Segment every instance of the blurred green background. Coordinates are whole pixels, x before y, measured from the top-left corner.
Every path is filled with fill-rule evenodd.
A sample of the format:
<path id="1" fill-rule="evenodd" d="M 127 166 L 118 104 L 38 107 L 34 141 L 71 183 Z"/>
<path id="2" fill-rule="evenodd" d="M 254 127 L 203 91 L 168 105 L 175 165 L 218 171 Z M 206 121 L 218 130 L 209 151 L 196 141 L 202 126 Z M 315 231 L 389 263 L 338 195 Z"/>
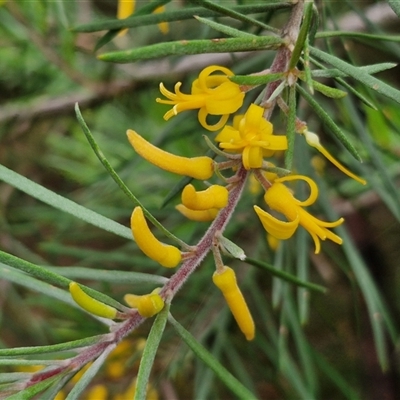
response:
<path id="1" fill-rule="evenodd" d="M 128 226 L 133 204 L 117 187 L 91 150 L 76 120 L 73 107 L 77 101 L 87 123 L 105 155 L 131 190 L 167 228 L 190 244 L 199 238 L 208 225 L 188 223 L 172 209 L 177 199 L 162 208 L 163 200 L 180 178 L 159 170 L 136 156 L 126 139 L 126 129 L 133 128 L 157 145 L 180 154 L 198 155 L 207 150 L 194 114 L 181 114 L 165 124 L 162 117 L 167 108 L 155 102 L 160 80 L 170 89 L 177 80 L 182 80 L 186 90 L 202 68 L 211 62 L 231 66 L 236 73 L 250 73 L 266 68 L 273 56 L 272 51 L 244 56 L 212 55 L 154 60 L 141 63 L 117 65 L 97 61 L 93 48 L 103 33 L 75 34 L 69 28 L 95 20 L 113 18 L 116 13 L 116 1 L 6 1 L 0 7 L 0 163 L 66 198 Z M 221 307 L 221 297 L 211 285 L 213 262 L 209 258 L 174 300 L 172 313 L 243 382 L 263 399 L 304 398 L 302 386 L 311 387 L 320 399 L 360 398 L 365 399 L 396 399 L 400 390 L 400 351 L 388 337 L 382 339 L 388 347 L 389 369 L 383 373 L 378 363 L 367 308 L 346 254 L 336 245 L 324 243 L 324 253 L 316 257 L 308 250 L 303 255 L 311 264 L 309 279 L 330 289 L 326 295 L 292 291 L 286 285 L 277 296 L 277 282 L 261 271 L 233 262 L 257 324 L 258 336 L 254 343 L 245 343 L 225 309 Z M 398 330 L 400 314 L 400 227 L 399 223 L 400 119 L 399 105 L 349 81 L 380 109 L 375 112 L 351 96 L 338 102 L 319 96 L 318 100 L 354 142 L 365 161 L 361 167 L 341 149 L 340 157 L 357 173 L 366 177 L 372 183 L 365 190 L 327 165 L 324 176 L 333 209 L 346 218 L 346 227 L 384 299 Z M 39 265 L 69 268 L 77 266 L 111 270 L 138 271 L 169 275 L 140 253 L 135 244 L 94 227 L 44 204 L 4 183 L 0 183 L 0 249 Z M 58 343 L 104 332 L 104 327 L 64 304 L 4 280 L 0 280 L 0 346 L 7 347 Z M 157 357 L 152 379 L 161 399 L 168 399 L 168 387 L 181 398 L 226 398 L 229 394 L 168 328 Z M 399 35 L 399 24 L 395 14 L 379 19 L 377 9 L 386 9 L 386 2 L 343 2 L 319 2 L 322 31 L 344 25 L 341 29 Z M 276 264 L 284 256 L 268 248 L 263 231 L 252 210 L 252 204 L 261 200 L 261 194 L 252 194 L 249 189 L 226 232 L 251 255 Z M 135 28 L 125 36 L 116 38 L 100 51 L 123 49 L 168 40 L 216 37 L 221 35 L 198 23 L 183 21 L 171 23 L 169 33 L 164 37 L 156 26 Z M 326 40 L 336 54 L 357 65 L 400 60 L 400 45 L 395 42 L 356 40 L 345 37 Z M 142 292 L 147 288 L 89 280 L 85 283 L 120 300 L 126 292 Z M 307 104 L 300 102 L 298 115 L 334 149 L 336 145 Z M 282 321 L 282 299 L 286 298 L 286 312 L 299 312 L 305 322 L 287 326 Z M 398 67 L 377 75 L 395 87 L 400 88 L 399 71 Z M 280 27 L 288 14 L 286 10 L 264 16 L 266 23 Z M 304 235 L 291 246 L 290 256 L 293 260 L 302 252 L 295 247 L 308 242 Z M 311 296 L 304 311 L 297 309 L 300 296 Z M 146 323 L 135 334 L 135 338 L 145 337 L 151 324 Z M 274 121 L 276 129 L 285 129 L 278 114 Z M 173 2 L 167 7 L 184 6 L 184 2 Z M 126 380 L 113 383 L 115 392 Z M 298 159 L 296 166 L 301 170 L 304 160 Z M 302 157 L 309 158 L 315 154 L 310 151 Z M 291 357 L 280 358 L 283 350 Z"/>

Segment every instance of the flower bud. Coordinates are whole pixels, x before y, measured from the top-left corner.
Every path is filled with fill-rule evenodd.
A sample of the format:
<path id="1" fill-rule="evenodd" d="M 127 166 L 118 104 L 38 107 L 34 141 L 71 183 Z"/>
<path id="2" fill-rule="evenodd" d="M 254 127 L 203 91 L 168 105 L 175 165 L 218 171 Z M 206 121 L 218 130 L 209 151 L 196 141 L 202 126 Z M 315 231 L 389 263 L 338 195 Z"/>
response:
<path id="1" fill-rule="evenodd" d="M 188 176 L 196 179 L 205 180 L 209 179 L 214 174 L 213 161 L 210 157 L 204 156 L 190 158 L 178 156 L 167 152 L 153 145 L 147 141 L 141 136 L 133 130 L 128 130 L 127 133 L 128 138 L 135 151 L 146 160 L 164 170 L 181 175 Z"/>
<path id="2" fill-rule="evenodd" d="M 214 208 L 206 210 L 193 210 L 188 208 L 182 204 L 178 204 L 175 208 L 183 215 L 187 218 L 193 221 L 200 222 L 208 222 L 214 220 L 217 215 L 219 211 L 218 209 L 214 209 Z"/>
<path id="3" fill-rule="evenodd" d="M 185 186 L 182 192 L 182 201 L 183 205 L 190 209 L 195 210 L 207 210 L 212 208 L 216 208 L 218 209 L 223 208 L 227 205 L 228 201 L 228 197 L 229 193 L 226 187 L 218 185 L 213 185 L 202 191 L 196 191 L 193 185 L 189 184 Z"/>
<path id="4" fill-rule="evenodd" d="M 114 319 L 116 317 L 117 311 L 116 309 L 97 300 L 85 293 L 76 282 L 71 282 L 69 285 L 69 290 L 72 297 L 77 304 L 84 309 L 89 312 L 95 315 L 106 318 L 110 319 Z"/>
<path id="5" fill-rule="evenodd" d="M 134 209 L 131 218 L 131 227 L 133 236 L 138 246 L 147 256 L 165 267 L 170 268 L 176 267 L 181 262 L 181 253 L 179 249 L 174 246 L 165 244 L 159 241 L 150 230 L 147 224 L 142 208 L 138 206 Z"/>
<path id="6" fill-rule="evenodd" d="M 236 278 L 234 270 L 224 265 L 222 272 L 216 271 L 213 275 L 213 282 L 221 291 L 237 323 L 240 329 L 249 341 L 253 339 L 255 334 L 255 325 L 245 300 L 237 284 Z"/>
<path id="7" fill-rule="evenodd" d="M 127 294 L 124 296 L 124 300 L 131 308 L 136 308 L 141 316 L 148 318 L 153 316 L 158 313 L 163 309 L 164 305 L 164 301 L 158 293 L 159 291 L 159 287 L 149 294 L 143 295 L 142 296 L 131 294 Z"/>

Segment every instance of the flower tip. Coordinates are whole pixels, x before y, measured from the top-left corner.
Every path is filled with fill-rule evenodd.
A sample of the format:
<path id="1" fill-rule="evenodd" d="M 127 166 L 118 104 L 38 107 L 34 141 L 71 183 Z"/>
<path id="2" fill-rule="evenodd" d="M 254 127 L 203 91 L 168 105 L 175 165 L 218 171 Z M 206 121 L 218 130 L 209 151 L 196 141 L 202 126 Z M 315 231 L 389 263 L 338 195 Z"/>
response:
<path id="1" fill-rule="evenodd" d="M 252 330 L 247 332 L 243 332 L 245 336 L 247 341 L 252 341 L 255 337 L 255 329 Z"/>
<path id="2" fill-rule="evenodd" d="M 95 299 L 82 290 L 80 286 L 75 282 L 71 282 L 69 285 L 69 290 L 72 297 L 75 302 L 82 308 L 92 314 L 98 316 L 109 319 L 113 319 L 117 316 L 117 311 L 115 308 L 101 302 Z"/>
<path id="3" fill-rule="evenodd" d="M 149 227 L 141 207 L 137 206 L 133 211 L 131 217 L 131 228 L 134 239 L 138 246 L 143 252 L 147 256 L 167 268 L 175 268 L 181 261 L 182 255 L 179 249 L 174 246 L 165 244 L 161 242 L 154 236 Z"/>

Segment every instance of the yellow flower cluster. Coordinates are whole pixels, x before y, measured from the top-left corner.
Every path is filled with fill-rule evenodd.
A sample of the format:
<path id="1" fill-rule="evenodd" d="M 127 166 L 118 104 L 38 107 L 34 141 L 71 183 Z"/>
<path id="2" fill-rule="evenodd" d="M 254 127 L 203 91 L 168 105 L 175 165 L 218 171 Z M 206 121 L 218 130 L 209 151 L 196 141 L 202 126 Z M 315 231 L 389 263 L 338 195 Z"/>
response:
<path id="1" fill-rule="evenodd" d="M 209 146 L 219 155 L 225 157 L 226 161 L 218 163 L 208 156 L 183 157 L 165 151 L 153 145 L 133 130 L 127 130 L 128 138 L 135 151 L 142 157 L 159 168 L 177 174 L 204 181 L 210 180 L 216 171 L 220 178 L 219 170 L 231 168 L 236 172 L 241 168 L 254 176 L 265 191 L 264 200 L 270 209 L 283 215 L 287 220 L 281 220 L 255 205 L 254 209 L 267 233 L 270 242 L 277 246 L 276 240 L 284 240 L 290 238 L 300 226 L 307 230 L 313 239 L 315 246 L 315 253 L 319 253 L 321 248 L 320 242 L 328 239 L 340 245 L 343 240 L 329 229 L 343 224 L 343 217 L 334 222 L 325 222 L 313 216 L 304 208 L 313 205 L 318 197 L 318 187 L 311 178 L 301 175 L 280 176 L 270 171 L 273 164 L 265 159 L 288 149 L 287 136 L 274 134 L 272 124 L 264 118 L 264 108 L 252 102 L 245 112 L 234 116 L 232 124 L 227 124 L 230 117 L 242 107 L 245 95 L 240 86 L 229 79 L 235 74 L 227 68 L 213 65 L 203 69 L 192 85 L 190 94 L 186 94 L 181 91 L 181 81 L 175 85 L 175 91 L 170 93 L 161 82 L 160 90 L 166 99 L 156 99 L 159 103 L 173 106 L 163 117 L 168 120 L 183 111 L 197 109 L 200 125 L 210 131 L 219 131 L 215 137 L 220 149 L 211 144 Z M 224 178 L 227 186 L 207 183 L 208 187 L 204 190 L 197 190 L 194 184 L 185 185 L 181 195 L 181 204 L 177 205 L 176 209 L 190 219 L 197 221 L 213 221 L 230 202 L 230 192 L 235 183 L 234 179 Z M 217 268 L 212 280 L 221 291 L 239 327 L 248 340 L 253 340 L 255 332 L 254 323 L 244 298 L 237 284 L 234 270 L 222 264 L 219 250 L 213 249 Z M 183 253 L 177 247 L 160 242 L 149 229 L 142 208 L 137 206 L 132 214 L 131 225 L 133 236 L 139 248 L 150 258 L 167 268 L 176 267 L 182 260 L 194 254 Z M 137 308 L 142 315 L 148 317 L 160 311 L 164 304 L 157 291 L 143 296 L 126 295 L 124 300 L 131 306 Z M 307 143 L 318 150 L 330 161 L 349 176 L 364 184 L 364 180 L 351 173 L 330 154 L 320 143 L 317 135 L 310 132 L 302 125 L 300 133 L 306 138 Z M 309 197 L 303 201 L 297 199 L 286 184 L 291 181 L 303 181 L 308 184 L 310 191 Z M 217 123 L 210 125 L 207 121 L 208 115 L 220 117 Z"/>

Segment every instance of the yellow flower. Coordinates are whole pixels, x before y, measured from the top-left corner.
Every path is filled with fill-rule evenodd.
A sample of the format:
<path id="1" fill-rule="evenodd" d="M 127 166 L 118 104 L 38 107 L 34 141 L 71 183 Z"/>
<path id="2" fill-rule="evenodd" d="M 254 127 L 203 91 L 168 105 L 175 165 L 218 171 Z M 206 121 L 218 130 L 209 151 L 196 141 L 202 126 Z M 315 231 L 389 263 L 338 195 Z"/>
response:
<path id="1" fill-rule="evenodd" d="M 168 22 L 160 22 L 159 24 L 158 22 L 158 27 L 163 34 L 167 34 L 169 31 L 169 26 Z M 155 13 L 160 13 L 165 12 L 165 6 L 159 6 L 152 12 Z"/>
<path id="2" fill-rule="evenodd" d="M 226 187 L 218 185 L 212 185 L 203 191 L 196 191 L 193 185 L 189 184 L 185 186 L 182 192 L 182 204 L 186 207 L 192 210 L 208 210 L 214 208 L 220 209 L 225 207 L 228 203 L 228 199 L 229 193 Z"/>
<path id="3" fill-rule="evenodd" d="M 288 146 L 286 137 L 273 135 L 273 127 L 271 123 L 263 118 L 264 109 L 252 103 L 247 111 L 240 120 L 237 127 L 227 125 L 216 137 L 215 140 L 220 143 L 219 145 L 222 149 L 238 153 L 242 152 L 242 161 L 245 169 L 258 168 L 262 167 L 263 157 L 268 157 L 273 155 L 276 150 L 286 150 Z"/>
<path id="4" fill-rule="evenodd" d="M 255 327 L 254 322 L 245 300 L 241 291 L 237 284 L 235 272 L 232 268 L 225 266 L 219 271 L 216 271 L 213 275 L 213 282 L 221 291 L 237 323 L 247 340 L 253 340 L 255 333 Z"/>
<path id="5" fill-rule="evenodd" d="M 127 18 L 134 13 L 136 2 L 135 0 L 118 0 L 117 18 L 120 19 L 125 19 Z M 118 34 L 118 36 L 122 36 L 126 34 L 128 30 L 129 29 L 122 29 Z"/>
<path id="6" fill-rule="evenodd" d="M 318 135 L 315 134 L 315 133 L 308 131 L 306 127 L 301 133 L 305 138 L 308 145 L 317 149 L 321 153 L 333 164 L 340 170 L 351 178 L 364 185 L 367 183 L 363 178 L 359 177 L 350 171 L 345 167 L 336 159 L 321 145 Z"/>
<path id="7" fill-rule="evenodd" d="M 124 19 L 129 17 L 134 13 L 136 4 L 136 0 L 118 0 L 118 4 L 117 17 L 119 19 Z M 167 22 L 162 22 L 157 25 L 163 34 L 167 34 L 169 30 L 169 26 Z M 160 13 L 165 11 L 165 6 L 161 6 L 156 8 L 153 12 L 156 13 Z M 121 36 L 125 35 L 128 29 L 123 29 L 125 30 L 120 31 L 118 35 Z"/>
<path id="8" fill-rule="evenodd" d="M 136 1 L 134 0 L 119 0 L 118 3 L 117 18 L 120 19 L 124 19 L 128 17 L 134 13 L 135 9 Z"/>
<path id="9" fill-rule="evenodd" d="M 165 151 L 153 145 L 133 130 L 128 130 L 127 132 L 128 140 L 139 155 L 151 163 L 167 171 L 181 175 L 189 176 L 196 179 L 205 180 L 209 179 L 214 174 L 214 162 L 210 157 L 202 156 L 189 158 L 175 155 Z"/>
<path id="10" fill-rule="evenodd" d="M 226 123 L 230 115 L 238 110 L 243 103 L 244 95 L 241 91 L 239 85 L 230 81 L 228 77 L 234 75 L 232 71 L 225 67 L 212 65 L 203 69 L 200 73 L 198 78 L 192 83 L 191 94 L 185 94 L 180 91 L 181 82 L 176 83 L 175 88 L 175 93 L 168 91 L 161 82 L 160 86 L 160 91 L 168 100 L 157 98 L 156 101 L 163 104 L 175 105 L 164 116 L 165 121 L 169 119 L 180 112 L 193 109 L 199 109 L 198 118 L 201 125 L 208 130 L 213 131 L 221 129 Z M 221 115 L 220 121 L 213 125 L 209 125 L 206 120 L 208 114 L 213 115 Z M 214 71 L 220 71 L 224 74 L 211 75 Z"/>
<path id="11" fill-rule="evenodd" d="M 69 290 L 71 295 L 74 300 L 80 307 L 93 314 L 105 318 L 112 319 L 116 318 L 117 314 L 117 310 L 115 308 L 101 302 L 95 299 L 84 292 L 76 282 L 71 282 L 69 285 Z"/>
<path id="12" fill-rule="evenodd" d="M 151 294 L 141 295 L 127 294 L 124 296 L 124 300 L 131 308 L 136 308 L 141 316 L 148 318 L 153 316 L 158 313 L 163 309 L 164 305 L 164 301 L 158 293 L 161 289 L 157 288 L 150 293 Z"/>
<path id="13" fill-rule="evenodd" d="M 342 218 L 334 222 L 325 222 L 316 218 L 302 208 L 308 206 L 314 203 L 318 196 L 318 189 L 316 183 L 311 179 L 305 176 L 297 175 L 294 175 L 276 179 L 272 185 L 267 191 L 264 198 L 270 208 L 283 214 L 289 222 L 281 221 L 274 217 L 257 206 L 253 206 L 262 223 L 266 231 L 278 239 L 289 239 L 294 233 L 300 224 L 310 233 L 314 241 L 316 254 L 320 253 L 320 240 L 324 240 L 328 239 L 338 244 L 342 244 L 342 239 L 327 228 L 336 227 L 343 223 L 344 219 Z M 282 182 L 292 180 L 304 180 L 310 185 L 310 196 L 305 201 L 301 201 L 295 198 L 291 192 Z"/>
<path id="14" fill-rule="evenodd" d="M 181 252 L 177 247 L 160 242 L 152 233 L 147 224 L 142 208 L 138 205 L 133 211 L 131 217 L 131 228 L 133 236 L 139 248 L 150 258 L 167 268 L 175 268 L 181 261 Z"/>
<path id="15" fill-rule="evenodd" d="M 193 210 L 187 207 L 182 204 L 178 204 L 175 208 L 183 215 L 190 220 L 198 222 L 208 222 L 214 220 L 220 210 L 216 208 L 212 208 L 205 210 Z"/>
<path id="16" fill-rule="evenodd" d="M 106 400 L 108 396 L 108 391 L 105 385 L 103 384 L 96 384 L 96 385 L 90 388 L 83 398 L 85 399 L 83 400 Z"/>

